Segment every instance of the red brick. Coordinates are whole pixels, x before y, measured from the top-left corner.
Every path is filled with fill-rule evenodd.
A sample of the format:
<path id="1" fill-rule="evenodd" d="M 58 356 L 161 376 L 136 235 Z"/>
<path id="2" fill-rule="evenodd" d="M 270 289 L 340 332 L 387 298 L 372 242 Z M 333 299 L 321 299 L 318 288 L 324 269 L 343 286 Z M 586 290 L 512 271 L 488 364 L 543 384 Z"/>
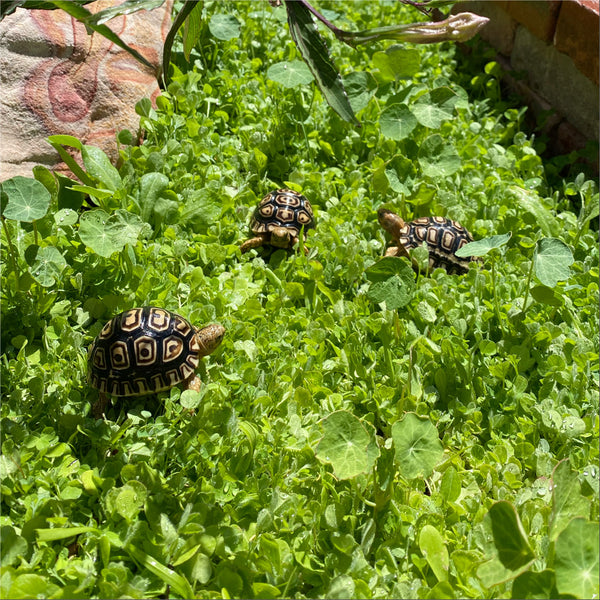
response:
<path id="1" fill-rule="evenodd" d="M 600 24 L 598 0 L 568 0 L 562 2 L 557 23 L 554 41 L 554 45 L 559 51 L 569 55 L 579 70 L 597 85 L 599 81 L 599 30 Z"/>
<path id="2" fill-rule="evenodd" d="M 504 8 L 511 17 L 524 26 L 533 34 L 538 38 L 548 43 L 552 43 L 561 4 L 561 0 L 520 0 L 518 1 L 506 2 Z"/>

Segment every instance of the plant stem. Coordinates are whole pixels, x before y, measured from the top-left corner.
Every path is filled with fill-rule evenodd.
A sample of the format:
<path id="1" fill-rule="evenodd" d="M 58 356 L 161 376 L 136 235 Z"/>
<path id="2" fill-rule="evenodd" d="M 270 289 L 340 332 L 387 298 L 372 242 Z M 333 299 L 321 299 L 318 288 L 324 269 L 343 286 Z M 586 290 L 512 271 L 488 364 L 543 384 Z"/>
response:
<path id="1" fill-rule="evenodd" d="M 17 283 L 18 285 L 19 276 L 18 263 L 16 257 L 16 252 L 13 244 L 11 238 L 9 230 L 6 224 L 6 220 L 4 216 L 1 217 L 3 227 L 7 238 L 8 248 L 8 253 L 13 270 L 17 278 Z"/>
<path id="2" fill-rule="evenodd" d="M 493 289 L 494 305 L 499 325 L 503 335 L 505 335 L 505 333 L 501 318 L 498 299 L 497 290 L 497 284 L 495 270 L 495 261 L 492 256 L 491 265 L 492 289 Z"/>
<path id="3" fill-rule="evenodd" d="M 302 4 L 318 19 L 332 31 L 337 37 L 344 34 L 344 32 L 333 24 L 315 9 L 305 0 L 296 0 Z"/>
<path id="4" fill-rule="evenodd" d="M 530 290 L 530 285 L 533 273 L 535 258 L 535 254 L 531 261 L 531 264 L 525 286 L 526 286 L 524 297 L 523 306 L 521 312 L 523 314 L 525 314 L 528 298 Z"/>

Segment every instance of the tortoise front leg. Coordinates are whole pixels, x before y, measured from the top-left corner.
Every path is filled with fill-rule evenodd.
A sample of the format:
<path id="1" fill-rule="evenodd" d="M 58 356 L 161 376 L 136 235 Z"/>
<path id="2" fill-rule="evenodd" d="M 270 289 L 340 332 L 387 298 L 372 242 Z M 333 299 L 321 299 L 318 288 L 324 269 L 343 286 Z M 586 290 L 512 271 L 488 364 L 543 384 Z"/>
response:
<path id="1" fill-rule="evenodd" d="M 240 247 L 241 253 L 245 253 L 251 249 L 261 247 L 264 243 L 264 238 L 260 236 L 252 238 L 243 243 Z"/>
<path id="2" fill-rule="evenodd" d="M 202 383 L 200 377 L 196 375 L 193 375 L 185 382 L 184 387 L 185 390 L 190 390 L 198 392 L 200 391 Z"/>

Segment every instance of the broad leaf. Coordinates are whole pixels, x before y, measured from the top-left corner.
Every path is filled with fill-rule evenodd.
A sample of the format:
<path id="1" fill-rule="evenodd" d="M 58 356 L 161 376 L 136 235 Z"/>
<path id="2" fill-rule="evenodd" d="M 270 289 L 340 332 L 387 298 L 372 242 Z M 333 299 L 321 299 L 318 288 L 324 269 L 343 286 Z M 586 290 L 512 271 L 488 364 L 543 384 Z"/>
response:
<path id="1" fill-rule="evenodd" d="M 598 598 L 600 593 L 599 576 L 599 525 L 582 518 L 576 518 L 571 520 L 567 527 L 563 530 L 556 541 L 554 566 L 556 575 L 556 587 L 560 594 L 569 594 L 581 599 Z"/>
<path id="2" fill-rule="evenodd" d="M 570 278 L 570 265 L 573 264 L 574 260 L 571 250 L 565 243 L 558 239 L 554 238 L 543 238 L 538 242 L 534 256 L 534 265 L 535 273 L 541 283 L 549 287 L 555 287 L 558 282 Z"/>
<path id="3" fill-rule="evenodd" d="M 16 176 L 1 183 L 1 188 L 2 194 L 6 194 L 8 202 L 3 211 L 3 216 L 8 219 L 25 222 L 32 222 L 45 216 L 48 210 L 51 198 L 50 194 L 44 185 L 35 179 L 20 176 Z"/>
<path id="4" fill-rule="evenodd" d="M 330 463 L 337 478 L 342 479 L 348 479 L 371 470 L 379 453 L 375 439 L 374 431 L 371 425 L 362 422 L 356 417 L 347 411 L 337 411 L 322 420 L 323 436 L 317 445 L 316 454 L 317 458 L 323 462 Z"/>
<path id="5" fill-rule="evenodd" d="M 443 448 L 436 428 L 429 419 L 422 419 L 413 413 L 409 413 L 401 420 L 396 422 L 392 427 L 392 436 L 396 454 L 396 458 L 400 471 L 406 478 L 413 479 L 419 477 L 429 477 L 443 455 Z"/>
<path id="6" fill-rule="evenodd" d="M 304 62 L 297 60 L 292 61 L 285 61 L 276 63 L 270 66 L 267 72 L 267 76 L 274 81 L 282 85 L 286 88 L 291 88 L 312 82 L 314 79 L 310 70 Z"/>

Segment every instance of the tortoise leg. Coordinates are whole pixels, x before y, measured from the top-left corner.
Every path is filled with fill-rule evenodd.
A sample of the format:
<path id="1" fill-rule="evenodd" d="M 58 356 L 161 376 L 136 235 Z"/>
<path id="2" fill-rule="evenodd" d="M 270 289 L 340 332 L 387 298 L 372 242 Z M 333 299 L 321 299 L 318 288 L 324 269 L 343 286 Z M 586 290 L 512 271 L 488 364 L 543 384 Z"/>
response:
<path id="1" fill-rule="evenodd" d="M 240 247 L 241 253 L 245 253 L 251 249 L 259 247 L 264 244 L 264 238 L 259 236 L 252 238 L 243 243 Z"/>
<path id="2" fill-rule="evenodd" d="M 395 246 L 389 246 L 391 247 L 387 248 L 384 254 L 384 257 L 393 256 L 398 256 L 399 252 L 399 248 Z"/>
<path id="3" fill-rule="evenodd" d="M 91 410 L 94 419 L 100 419 L 104 417 L 104 414 L 109 402 L 109 396 L 104 392 L 99 392 L 99 396 L 97 401 L 93 403 Z"/>
<path id="4" fill-rule="evenodd" d="M 201 388 L 201 380 L 199 376 L 195 375 L 193 375 L 186 383 L 184 387 L 185 389 L 194 391 L 199 392 Z"/>

